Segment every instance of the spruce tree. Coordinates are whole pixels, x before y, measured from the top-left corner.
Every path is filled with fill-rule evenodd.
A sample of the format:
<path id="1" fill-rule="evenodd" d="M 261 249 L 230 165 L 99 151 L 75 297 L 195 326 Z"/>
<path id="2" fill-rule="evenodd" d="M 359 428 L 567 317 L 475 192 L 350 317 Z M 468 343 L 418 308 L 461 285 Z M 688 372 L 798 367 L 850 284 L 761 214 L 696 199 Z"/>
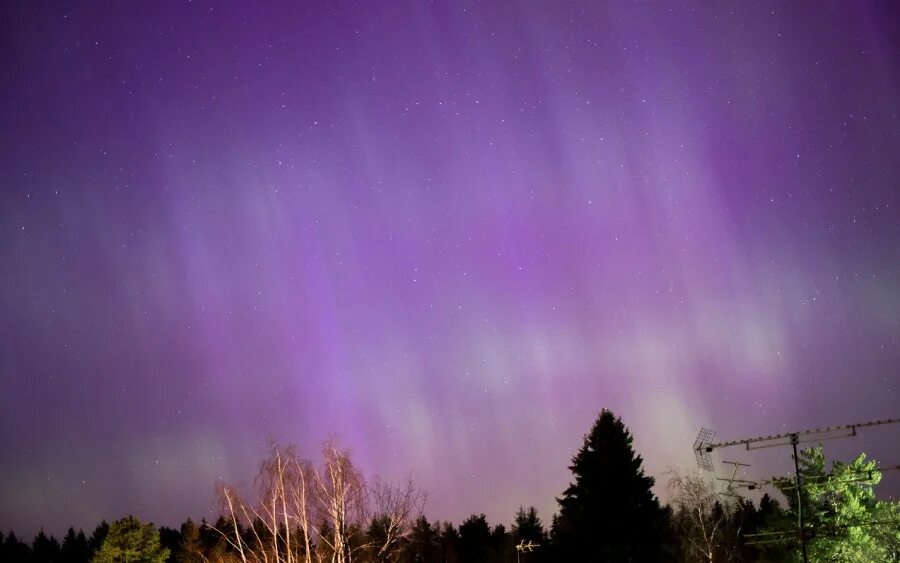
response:
<path id="1" fill-rule="evenodd" d="M 180 527 L 181 542 L 177 550 L 179 556 L 178 560 L 182 563 L 203 563 L 204 559 L 202 542 L 200 529 L 195 524 L 192 519 L 188 518 Z"/>
<path id="2" fill-rule="evenodd" d="M 31 551 L 28 545 L 18 539 L 15 533 L 11 530 L 4 540 L 0 554 L 4 563 L 29 563 L 31 559 Z"/>
<path id="3" fill-rule="evenodd" d="M 90 557 L 92 558 L 99 550 L 106 538 L 109 532 L 110 526 L 105 520 L 101 520 L 101 522 L 97 525 L 88 542 L 90 551 Z"/>
<path id="4" fill-rule="evenodd" d="M 60 551 L 60 546 L 57 540 L 52 536 L 48 537 L 42 529 L 35 538 L 32 545 L 32 563 L 53 563 L 58 560 Z"/>
<path id="5" fill-rule="evenodd" d="M 550 551 L 549 540 L 543 524 L 534 505 L 527 509 L 520 507 L 516 514 L 512 532 L 514 545 L 523 542 L 530 543 L 536 546 L 527 555 L 520 560 L 536 563 L 548 560 L 548 555 Z"/>
<path id="6" fill-rule="evenodd" d="M 158 531 L 152 524 L 144 524 L 132 516 L 128 516 L 111 524 L 108 534 L 93 559 L 93 563 L 118 563 L 122 562 L 135 563 L 165 563 L 169 555 L 169 550 L 161 546 Z"/>
<path id="7" fill-rule="evenodd" d="M 473 514 L 462 522 L 459 528 L 459 553 L 461 561 L 469 563 L 484 563 L 489 559 L 491 538 L 491 530 L 484 514 L 476 515 Z"/>
<path id="8" fill-rule="evenodd" d="M 445 522 L 442 527 L 437 525 L 435 527 L 440 529 L 440 538 L 439 538 L 441 554 L 441 561 L 449 563 L 455 563 L 460 561 L 460 535 L 456 527 L 449 522 Z"/>
<path id="9" fill-rule="evenodd" d="M 60 556 L 62 563 L 87 563 L 90 559 L 90 551 L 87 539 L 83 531 L 79 530 L 77 535 L 72 527 L 70 527 L 62 543 Z"/>
<path id="10" fill-rule="evenodd" d="M 183 563 L 180 557 L 179 549 L 181 544 L 181 534 L 179 529 L 175 529 L 164 526 L 160 526 L 158 530 L 160 545 L 169 551 L 169 555 L 167 559 L 167 563 Z"/>
<path id="11" fill-rule="evenodd" d="M 567 561 L 617 563 L 654 562 L 663 560 L 665 513 L 651 489 L 655 480 L 644 473 L 641 456 L 636 454 L 632 445 L 633 440 L 626 426 L 611 411 L 603 409 L 590 432 L 585 436 L 583 446 L 574 457 L 570 467 L 574 480 L 557 501 L 559 505 L 559 516 L 554 522 L 553 537 L 559 561 Z"/>
<path id="12" fill-rule="evenodd" d="M 542 522 L 538 515 L 535 507 L 531 506 L 527 509 L 520 507 L 516 513 L 513 528 L 514 539 L 516 542 L 523 541 L 530 542 L 543 545 L 547 543 L 546 531 Z"/>
<path id="13" fill-rule="evenodd" d="M 420 563 L 436 563 L 442 560 L 440 546 L 440 530 L 439 525 L 432 526 L 425 516 L 419 516 L 416 521 L 410 532 L 409 540 L 406 547 L 406 558 L 403 560 Z"/>
<path id="14" fill-rule="evenodd" d="M 497 524 L 492 530 L 490 535 L 488 556 L 487 561 L 491 563 L 503 563 L 510 560 L 515 553 L 512 542 L 512 538 L 503 524 Z"/>
<path id="15" fill-rule="evenodd" d="M 900 502 L 876 499 L 874 490 L 882 478 L 877 463 L 862 454 L 849 463 L 834 461 L 830 470 L 826 466 L 822 445 L 800 451 L 799 464 L 802 479 L 801 498 L 809 560 L 833 563 L 893 563 L 900 549 Z M 792 533 L 796 529 L 797 517 L 797 492 L 792 478 L 777 479 L 775 485 L 788 500 L 788 509 L 781 522 L 774 522 L 769 531 Z M 799 549 L 795 542 L 793 547 L 793 560 L 799 560 Z"/>

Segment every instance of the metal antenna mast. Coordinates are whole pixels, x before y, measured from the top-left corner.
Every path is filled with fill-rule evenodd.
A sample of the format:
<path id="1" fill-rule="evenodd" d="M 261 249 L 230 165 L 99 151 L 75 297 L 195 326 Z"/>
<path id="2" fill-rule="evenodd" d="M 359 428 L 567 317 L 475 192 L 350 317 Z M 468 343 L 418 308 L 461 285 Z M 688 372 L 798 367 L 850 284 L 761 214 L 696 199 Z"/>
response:
<path id="1" fill-rule="evenodd" d="M 797 493 L 798 533 L 804 563 L 808 563 L 808 558 L 802 508 L 802 479 L 799 467 L 797 444 L 803 443 L 856 436 L 858 428 L 900 423 L 900 417 L 868 422 L 812 429 L 780 434 L 720 442 L 714 442 L 715 432 L 705 428 L 701 429 L 694 443 L 693 447 L 698 465 L 704 470 L 713 471 L 711 452 L 717 449 L 734 446 L 744 445 L 746 450 L 751 450 L 791 445 L 795 471 L 794 478 Z"/>
<path id="2" fill-rule="evenodd" d="M 517 552 L 517 563 L 520 561 L 520 556 L 522 552 L 531 552 L 535 548 L 540 546 L 540 544 L 534 543 L 530 540 L 526 542 L 525 540 L 521 540 L 515 547 Z"/>
<path id="3" fill-rule="evenodd" d="M 734 489 L 734 483 L 740 483 L 744 480 L 739 480 L 736 478 L 738 472 L 741 467 L 750 467 L 750 465 L 734 461 L 723 461 L 723 464 L 732 465 L 733 469 L 730 478 L 725 479 L 721 478 L 718 480 L 727 481 L 728 483 L 726 487 L 727 493 L 732 496 L 735 496 Z"/>

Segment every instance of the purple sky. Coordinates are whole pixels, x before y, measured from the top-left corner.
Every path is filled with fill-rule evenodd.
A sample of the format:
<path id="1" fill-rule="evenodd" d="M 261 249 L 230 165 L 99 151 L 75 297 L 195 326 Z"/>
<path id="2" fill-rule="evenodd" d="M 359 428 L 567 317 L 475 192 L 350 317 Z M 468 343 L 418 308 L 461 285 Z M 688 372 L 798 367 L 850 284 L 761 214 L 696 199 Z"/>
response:
<path id="1" fill-rule="evenodd" d="M 726 3 L 719 4 L 552 2 L 253 3 L 240 10 L 229 3 L 3 3 L 0 16 L 0 280 L 0 529 L 62 531 L 131 513 L 167 525 L 211 514 L 215 479 L 250 482 L 268 437 L 299 444 L 309 456 L 332 431 L 342 436 L 366 472 L 396 479 L 411 475 L 429 491 L 428 516 L 458 521 L 474 511 L 508 523 L 519 504 L 535 504 L 547 522 L 569 477 L 566 465 L 601 407 L 613 408 L 631 428 L 650 473 L 660 477 L 669 465 L 694 466 L 690 446 L 700 425 L 715 428 L 723 439 L 896 416 L 900 383 L 900 12 L 892 2 Z M 835 456 L 868 451 L 886 463 L 900 463 L 896 427 L 869 430 L 864 437 L 828 446 Z M 786 450 L 767 456 L 735 451 L 723 456 L 755 464 L 746 476 L 765 477 L 790 468 Z M 884 491 L 900 493 L 900 480 L 889 476 Z"/>

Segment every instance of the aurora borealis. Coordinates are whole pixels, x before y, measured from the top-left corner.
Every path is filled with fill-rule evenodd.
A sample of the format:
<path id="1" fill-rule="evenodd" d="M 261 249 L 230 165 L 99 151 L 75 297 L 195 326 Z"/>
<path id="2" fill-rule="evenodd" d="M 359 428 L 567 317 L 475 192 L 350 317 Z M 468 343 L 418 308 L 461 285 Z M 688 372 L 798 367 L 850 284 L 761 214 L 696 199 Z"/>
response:
<path id="1" fill-rule="evenodd" d="M 249 482 L 269 438 L 296 443 L 311 456 L 330 433 L 341 435 L 366 473 L 413 478 L 429 491 L 427 515 L 457 521 L 476 511 L 507 523 L 518 505 L 535 504 L 547 522 L 569 477 L 566 465 L 600 408 L 612 408 L 630 426 L 649 472 L 659 478 L 670 465 L 693 466 L 691 443 L 702 425 L 726 439 L 892 416 L 900 412 L 900 10 L 890 2 L 725 2 L 721 3 L 531 2 L 267 2 L 246 4 L 191 2 L 3 3 L 2 10 L 2 151 L 0 157 L 0 529 L 59 531 L 133 513 L 163 525 L 211 515 L 215 479 Z M 900 464 L 895 427 L 827 447 Z M 733 453 L 761 477 L 786 470 L 787 458 Z M 884 490 L 897 496 L 900 480 L 886 475 Z"/>

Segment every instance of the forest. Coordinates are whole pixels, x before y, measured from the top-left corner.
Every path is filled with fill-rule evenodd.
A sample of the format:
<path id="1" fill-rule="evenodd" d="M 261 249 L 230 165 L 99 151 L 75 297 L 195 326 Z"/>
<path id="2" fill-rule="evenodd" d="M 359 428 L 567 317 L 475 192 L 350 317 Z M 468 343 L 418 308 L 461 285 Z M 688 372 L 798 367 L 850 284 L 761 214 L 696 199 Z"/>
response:
<path id="1" fill-rule="evenodd" d="M 519 506 L 510 525 L 488 522 L 484 514 L 473 514 L 459 524 L 429 520 L 424 513 L 426 493 L 411 480 L 400 484 L 365 477 L 347 449 L 334 439 L 323 443 L 319 462 L 299 457 L 296 447 L 273 444 L 261 465 L 252 491 L 242 491 L 226 483 L 216 484 L 221 513 L 214 522 L 186 520 L 178 528 L 158 527 L 132 516 L 98 524 L 90 534 L 70 528 L 61 540 L 40 532 L 28 543 L 11 531 L 0 534 L 0 561 L 15 563 L 167 563 L 434 563 L 675 562 L 696 563 L 795 562 L 900 562 L 900 502 L 877 499 L 874 491 L 882 476 L 876 462 L 862 455 L 849 462 L 827 462 L 820 445 L 799 452 L 800 482 L 799 495 L 792 476 L 773 480 L 773 495 L 764 494 L 758 504 L 699 472 L 671 472 L 664 476 L 670 500 L 664 505 L 652 491 L 656 479 L 644 473 L 642 457 L 634 450 L 632 435 L 620 418 L 603 409 L 570 463 L 572 482 L 557 498 L 558 510 L 545 522 L 534 507 Z M 798 511 L 804 513 L 804 527 L 798 527 Z"/>

